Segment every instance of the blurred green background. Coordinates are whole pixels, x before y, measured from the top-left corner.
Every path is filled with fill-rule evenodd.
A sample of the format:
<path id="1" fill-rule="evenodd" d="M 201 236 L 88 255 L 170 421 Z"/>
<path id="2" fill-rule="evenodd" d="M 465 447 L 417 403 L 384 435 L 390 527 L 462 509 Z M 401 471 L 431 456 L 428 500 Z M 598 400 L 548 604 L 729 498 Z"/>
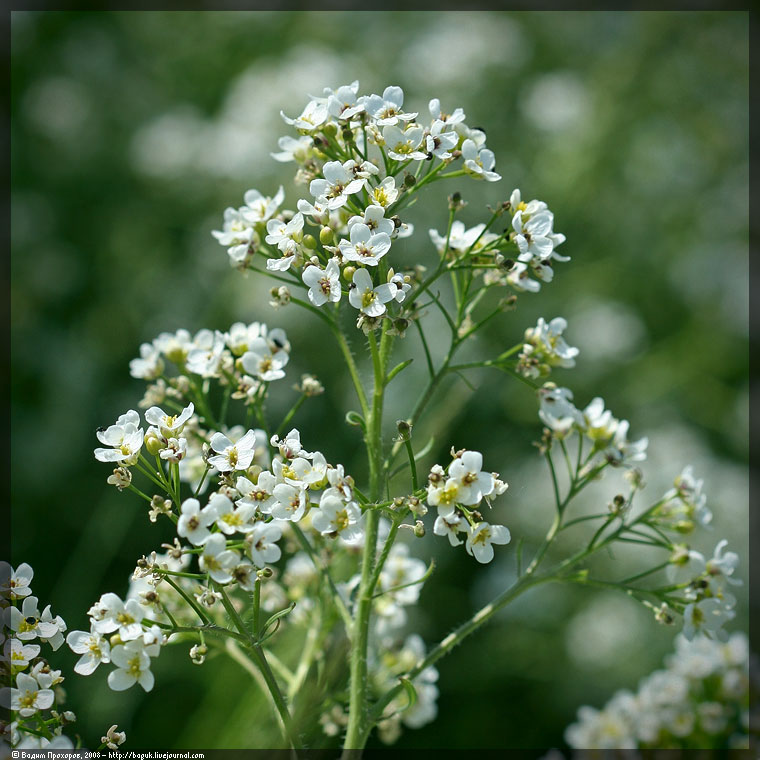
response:
<path id="1" fill-rule="evenodd" d="M 12 500 L 13 564 L 28 560 L 35 568 L 34 592 L 74 629 L 87 626 L 86 609 L 106 590 L 123 594 L 135 560 L 169 538 L 167 526 L 152 526 L 139 500 L 105 485 L 108 468 L 93 459 L 94 431 L 139 402 L 144 384 L 129 377 L 128 361 L 161 330 L 225 328 L 238 319 L 286 327 L 293 347 L 287 381 L 274 392 L 274 403 L 286 410 L 301 372 L 317 373 L 328 392 L 305 406 L 296 421 L 306 443 L 363 477 L 356 432 L 339 424 L 353 397 L 328 335 L 291 307 L 275 312 L 267 305 L 268 282 L 238 276 L 210 232 L 250 186 L 272 195 L 282 182 L 290 209 L 307 190 L 292 186 L 293 164 L 277 164 L 268 156 L 287 129 L 278 113 L 299 114 L 309 94 L 359 79 L 364 94 L 398 83 L 406 92 L 405 106 L 426 116 L 428 99 L 438 96 L 447 110 L 462 105 L 470 125 L 485 128 L 503 180 L 496 184 L 459 180 L 432 193 L 408 214 L 418 231 L 394 249 L 406 264 L 432 261 L 427 229 L 446 227 L 445 195 L 459 189 L 469 203 L 461 217 L 469 226 L 486 219 L 485 204 L 507 199 L 513 187 L 547 202 L 568 239 L 560 251 L 573 257 L 538 294 L 520 296 L 517 310 L 494 322 L 472 351 L 487 356 L 514 344 L 538 316 L 568 318 L 567 340 L 581 349 L 577 369 L 557 371 L 554 379 L 573 388 L 579 406 L 601 394 L 616 416 L 631 419 L 631 437 L 650 436 L 646 494 L 654 501 L 688 462 L 705 481 L 715 528 L 695 537 L 694 546 L 710 553 L 722 536 L 741 554 L 746 582 L 748 391 L 748 13 L 728 12 L 256 12 L 14 12 L 12 16 Z M 561 747 L 563 730 L 582 702 L 600 706 L 616 688 L 633 687 L 671 647 L 674 630 L 657 626 L 647 611 L 621 595 L 560 586 L 532 591 L 440 664 L 439 721 L 399 739 L 405 747 Z M 131 747 L 250 747 L 267 741 L 269 714 L 246 675 L 221 659 L 197 669 L 180 646 L 161 654 L 153 693 L 109 691 L 102 669 L 88 679 L 70 676 L 65 683 L 84 738 L 92 745 L 113 721 L 127 730 Z M 492 518 L 535 546 L 551 520 L 551 497 L 543 465 L 530 443 L 541 435 L 534 400 L 528 388 L 486 371 L 469 376 L 477 392 L 451 380 L 445 385 L 429 429 L 445 427 L 423 467 L 445 460 L 449 445 L 479 449 L 511 485 Z M 484 567 L 430 535 L 411 548 L 417 556 L 435 555 L 440 565 L 410 622 L 431 645 L 514 577 L 514 543 Z M 389 404 L 388 421 L 407 415 L 412 386 L 425 376 L 421 360 L 411 367 Z M 617 472 L 595 491 L 598 507 L 620 488 Z M 749 617 L 745 584 L 732 630 L 746 629 Z M 62 648 L 53 660 L 69 670 L 77 657 Z M 421 355 L 412 332 L 401 352 Z M 622 573 L 636 559 L 619 556 Z"/>

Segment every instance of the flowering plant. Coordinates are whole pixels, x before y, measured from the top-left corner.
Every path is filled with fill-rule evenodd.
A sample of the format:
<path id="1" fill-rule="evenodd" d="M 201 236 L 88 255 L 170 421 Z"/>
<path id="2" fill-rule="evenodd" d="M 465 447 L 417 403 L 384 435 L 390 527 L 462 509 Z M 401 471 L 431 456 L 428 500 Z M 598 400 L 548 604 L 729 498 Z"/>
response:
<path id="1" fill-rule="evenodd" d="M 518 189 L 489 209 L 488 220 L 469 229 L 456 217 L 466 203 L 458 192 L 451 193 L 441 227 L 428 233 L 437 255 L 434 268 L 403 263 L 414 230 L 405 213 L 428 185 L 463 177 L 490 182 L 501 180 L 483 131 L 467 126 L 461 107 L 446 113 L 437 99 L 429 101 L 429 120 L 404 110 L 404 92 L 393 85 L 380 94 L 360 95 L 358 81 L 312 98 L 298 117 L 282 116 L 297 134 L 281 138 L 275 160 L 297 163 L 296 183 L 309 188 L 289 211 L 282 186 L 272 197 L 251 189 L 239 208 L 228 208 L 216 237 L 236 270 L 272 277 L 271 306 L 297 308 L 327 327 L 352 382 L 358 407 L 346 413 L 346 423 L 360 430 L 369 472 L 364 483 L 330 460 L 330 437 L 291 427 L 303 403 L 324 391 L 316 377 L 303 375 L 291 410 L 276 422 L 268 410 L 270 386 L 285 377 L 292 347 L 284 329 L 237 322 L 225 330 L 166 333 L 141 346 L 130 373 L 148 383 L 139 413 L 132 408 L 97 433 L 96 459 L 113 466 L 108 482 L 145 500 L 151 521 L 171 520 L 177 537 L 138 561 L 127 594 L 106 593 L 89 608 L 90 630 L 70 632 L 66 642 L 82 657 L 75 669 L 86 675 L 109 663 L 108 685 L 115 690 L 154 687 L 153 663 L 164 646 L 189 641 L 191 661 L 202 666 L 213 647 L 232 657 L 261 683 L 272 703 L 284 745 L 297 749 L 318 742 L 317 732 L 339 738 L 347 752 L 363 748 L 372 730 L 391 743 L 405 726 L 418 727 L 436 718 L 436 662 L 526 590 L 552 581 L 616 588 L 648 607 L 661 624 L 684 620 L 684 636 L 723 636 L 722 625 L 733 617 L 736 555 L 720 543 L 709 561 L 682 540 L 711 517 L 700 482 L 687 467 L 663 496 L 650 502 L 641 497 L 647 440 L 629 440 L 629 422 L 615 418 L 599 397 L 578 409 L 571 391 L 548 380 L 554 368 L 573 368 L 579 351 L 564 340 L 565 319 L 539 319 L 517 344 L 491 357 L 455 363 L 455 356 L 485 325 L 514 309 L 520 293 L 536 293 L 553 279 L 555 264 L 570 261 L 557 250 L 565 241 L 546 202 L 523 199 Z M 508 527 L 490 517 L 509 487 L 477 448 L 477 432 L 441 464 L 428 461 L 433 443 L 419 446 L 413 435 L 445 377 L 479 367 L 494 368 L 534 390 L 544 428 L 537 448 L 546 461 L 555 499 L 554 519 L 529 561 L 523 562 L 523 540 L 516 541 L 517 580 L 430 649 L 407 628 L 407 608 L 418 602 L 422 586 L 434 574 L 434 563 L 414 556 L 414 540 L 430 530 L 484 564 L 513 539 Z M 422 389 L 405 387 L 394 435 L 387 424 L 387 388 L 403 383 L 410 359 L 393 364 L 394 344 L 413 328 L 418 333 L 428 377 Z M 637 544 L 661 550 L 661 560 L 625 577 L 591 574 L 589 559 L 616 544 Z M 574 498 L 616 468 L 625 474 L 625 485 L 603 511 L 573 515 Z M 586 530 L 582 548 L 547 567 L 548 549 L 566 531 Z M 450 343 L 442 352 L 428 337 L 426 315 L 437 310 L 447 325 Z M 299 642 L 296 660 L 282 654 L 284 632 Z M 368 381 L 355 351 L 365 344 L 372 367 Z"/>

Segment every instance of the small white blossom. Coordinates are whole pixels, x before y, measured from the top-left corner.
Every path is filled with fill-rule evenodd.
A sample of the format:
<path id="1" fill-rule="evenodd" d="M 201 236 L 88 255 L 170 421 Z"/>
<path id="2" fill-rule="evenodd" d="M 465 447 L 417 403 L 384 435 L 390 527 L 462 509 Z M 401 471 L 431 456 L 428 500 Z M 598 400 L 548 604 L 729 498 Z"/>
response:
<path id="1" fill-rule="evenodd" d="M 307 294 L 310 301 L 316 306 L 320 306 L 328 302 L 336 303 L 340 301 L 341 295 L 340 270 L 336 259 L 332 257 L 324 270 L 317 266 L 311 265 L 306 267 L 302 275 L 303 282 L 307 285 L 309 289 Z"/>
<path id="2" fill-rule="evenodd" d="M 493 559 L 494 551 L 492 544 L 508 544 L 511 538 L 509 530 L 505 526 L 499 525 L 491 525 L 486 522 L 480 522 L 476 526 L 471 528 L 468 534 L 465 547 L 468 553 L 474 556 L 479 563 L 488 563 Z"/>

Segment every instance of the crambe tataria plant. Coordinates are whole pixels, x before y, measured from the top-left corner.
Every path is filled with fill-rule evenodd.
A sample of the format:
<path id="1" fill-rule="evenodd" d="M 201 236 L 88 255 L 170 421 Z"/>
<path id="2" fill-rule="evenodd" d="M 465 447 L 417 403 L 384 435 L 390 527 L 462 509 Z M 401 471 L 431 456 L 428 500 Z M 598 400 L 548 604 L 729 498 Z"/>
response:
<path id="1" fill-rule="evenodd" d="M 468 229 L 457 216 L 466 203 L 453 190 L 438 228 L 416 237 L 406 211 L 429 185 L 454 180 L 501 181 L 483 131 L 469 126 L 461 107 L 449 112 L 434 98 L 425 114 L 407 111 L 402 88 L 390 85 L 380 94 L 361 95 L 357 81 L 311 98 L 298 116 L 282 116 L 294 132 L 280 139 L 276 160 L 296 163 L 296 193 L 247 191 L 240 206 L 227 208 L 216 236 L 236 270 L 272 278 L 271 306 L 303 310 L 303 319 L 322 323 L 335 340 L 328 350 L 344 363 L 356 395 L 345 421 L 360 430 L 368 464 L 368 482 L 358 482 L 331 455 L 330 435 L 297 427 L 299 408 L 324 390 L 318 378 L 302 375 L 291 410 L 275 421 L 267 408 L 270 386 L 287 378 L 292 344 L 283 329 L 258 322 L 164 334 L 142 345 L 129 370 L 148 385 L 142 401 L 97 433 L 96 458 L 113 468 L 107 482 L 146 501 L 150 520 L 172 520 L 177 537 L 139 560 L 125 597 L 107 591 L 89 609 L 90 629 L 68 635 L 83 675 L 109 664 L 108 684 L 113 690 L 154 687 L 154 664 L 163 646 L 187 643 L 191 662 L 202 666 L 213 647 L 235 659 L 266 686 L 284 746 L 299 748 L 319 730 L 325 743 L 359 751 L 375 729 L 384 741 L 436 719 L 437 661 L 525 591 L 551 581 L 617 588 L 647 607 L 661 624 L 682 621 L 685 637 L 723 637 L 723 625 L 733 617 L 736 557 L 721 541 L 710 561 L 683 543 L 691 531 L 711 521 L 701 483 L 687 467 L 670 490 L 652 503 L 640 496 L 647 440 L 629 437 L 629 422 L 615 418 L 600 397 L 576 407 L 573 392 L 548 380 L 554 368 L 573 368 L 580 353 L 564 337 L 568 322 L 558 316 L 526 327 L 523 340 L 496 355 L 457 363 L 456 355 L 481 329 L 553 280 L 555 267 L 570 260 L 547 203 L 500 192 L 485 221 Z M 413 436 L 445 376 L 481 367 L 493 368 L 533 388 L 543 432 L 538 447 L 554 492 L 555 510 L 544 540 L 523 563 L 523 540 L 501 522 L 508 486 L 487 452 L 479 451 L 477 430 L 437 463 Z M 476 563 L 488 564 L 498 552 L 514 552 L 518 579 L 432 647 L 407 628 L 407 608 L 418 603 L 422 585 L 434 576 L 434 562 L 418 555 L 415 539 L 430 531 Z M 387 435 L 386 390 L 403 379 L 410 360 L 393 363 L 394 346 L 412 329 L 419 335 L 428 376 L 423 388 L 406 388 L 394 436 Z M 602 579 L 590 574 L 588 559 L 621 542 L 661 550 L 660 560 L 624 578 L 611 567 Z M 604 509 L 592 514 L 573 513 L 575 498 L 614 468 L 625 472 L 626 485 Z M 565 530 L 587 531 L 581 549 L 550 565 L 548 549 Z M 445 321 L 450 339 L 442 351 L 427 338 L 428 314 L 435 310 Z M 415 244 L 431 245 L 437 255 L 433 268 L 412 265 L 406 252 Z M 294 660 L 277 649 L 283 627 L 301 640 Z M 365 383 L 355 355 L 363 345 L 371 359 L 371 380 Z M 667 567 L 668 581 L 653 580 Z"/>

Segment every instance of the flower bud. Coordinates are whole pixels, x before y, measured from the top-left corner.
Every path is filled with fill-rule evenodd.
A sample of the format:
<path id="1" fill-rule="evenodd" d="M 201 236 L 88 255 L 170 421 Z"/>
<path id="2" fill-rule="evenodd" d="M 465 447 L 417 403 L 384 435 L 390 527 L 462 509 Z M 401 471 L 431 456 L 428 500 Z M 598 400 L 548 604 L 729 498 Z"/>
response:
<path id="1" fill-rule="evenodd" d="M 328 138 L 334 138 L 337 134 L 338 126 L 333 122 L 327 122 L 322 129 L 322 133 Z"/>
<path id="2" fill-rule="evenodd" d="M 266 567 L 257 571 L 257 576 L 262 579 L 272 578 L 273 573 L 272 568 Z"/>
<path id="3" fill-rule="evenodd" d="M 414 535 L 419 538 L 424 537 L 425 533 L 425 526 L 421 520 L 416 520 L 414 528 Z"/>
<path id="4" fill-rule="evenodd" d="M 311 234 L 307 234 L 303 236 L 302 244 L 306 248 L 312 250 L 316 249 L 317 245 L 316 239 Z"/>
<path id="5" fill-rule="evenodd" d="M 351 282 L 356 269 L 354 266 L 348 265 L 343 270 L 343 277 L 347 282 Z"/>
<path id="6" fill-rule="evenodd" d="M 330 245 L 334 239 L 334 235 L 333 230 L 329 227 L 322 227 L 319 234 L 319 238 L 322 245 Z"/>
<path id="7" fill-rule="evenodd" d="M 404 187 L 409 188 L 413 187 L 416 183 L 416 178 L 411 174 L 405 174 L 403 182 Z"/>
<path id="8" fill-rule="evenodd" d="M 165 447 L 165 441 L 157 435 L 158 434 L 154 431 L 149 430 L 144 439 L 144 445 L 146 449 L 150 454 L 155 456 L 161 450 Z"/>
<path id="9" fill-rule="evenodd" d="M 412 425 L 404 420 L 397 420 L 396 425 L 399 435 L 398 440 L 405 442 L 410 440 L 411 436 Z"/>
<path id="10" fill-rule="evenodd" d="M 115 647 L 124 643 L 122 639 L 118 633 L 112 635 L 109 639 L 109 643 L 111 647 Z"/>

